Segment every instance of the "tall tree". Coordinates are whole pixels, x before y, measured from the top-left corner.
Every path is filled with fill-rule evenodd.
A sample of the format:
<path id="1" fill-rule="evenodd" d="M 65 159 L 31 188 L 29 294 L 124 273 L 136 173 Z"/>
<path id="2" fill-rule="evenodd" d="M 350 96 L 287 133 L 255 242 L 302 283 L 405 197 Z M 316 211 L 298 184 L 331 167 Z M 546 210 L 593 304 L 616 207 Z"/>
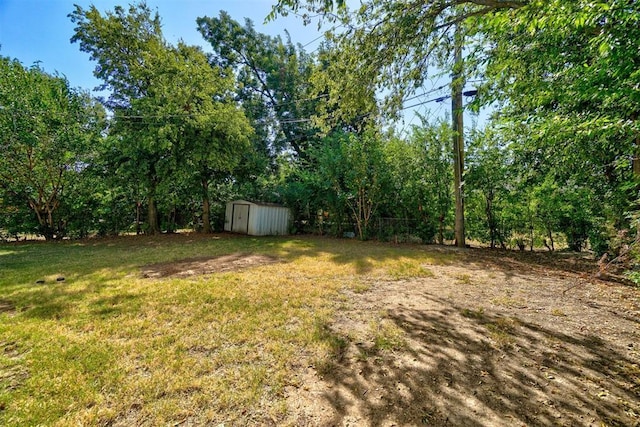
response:
<path id="1" fill-rule="evenodd" d="M 151 95 L 161 56 L 166 53 L 166 46 L 162 36 L 160 18 L 146 4 L 142 3 L 127 10 L 117 5 L 113 12 L 108 12 L 103 16 L 94 5 L 87 10 L 77 5 L 69 16 L 76 27 L 71 42 L 79 42 L 81 50 L 90 54 L 92 59 L 98 62 L 93 74 L 104 82 L 99 89 L 109 90 L 109 97 L 102 102 L 114 112 L 115 120 L 113 130 L 118 134 L 123 154 L 122 161 L 136 171 L 145 188 L 148 210 L 148 231 L 153 234 L 159 232 L 156 193 L 159 182 L 168 170 L 168 161 L 171 147 L 168 141 L 161 137 L 161 129 L 164 123 L 163 118 L 159 117 Z"/>
<path id="2" fill-rule="evenodd" d="M 304 52 L 302 47 L 294 45 L 287 36 L 287 41 L 257 32 L 252 20 L 246 19 L 243 25 L 234 20 L 226 12 L 221 11 L 219 17 L 201 17 L 197 20 L 198 28 L 205 40 L 211 44 L 213 51 L 211 58 L 213 64 L 232 68 L 237 75 L 240 84 L 237 96 L 244 107 L 256 131 L 256 144 L 265 155 L 274 155 L 284 150 L 292 150 L 298 158 L 307 156 L 306 152 L 316 132 L 309 119 L 314 112 L 315 106 L 320 98 L 314 95 L 310 86 L 310 76 L 314 65 L 312 57 Z"/>
<path id="3" fill-rule="evenodd" d="M 61 215 L 61 206 L 70 209 L 74 179 L 78 180 L 82 171 L 90 160 L 89 155 L 101 137 L 102 126 L 104 122 L 104 111 L 88 94 L 71 88 L 65 78 L 49 75 L 37 66 L 28 69 L 16 60 L 0 57 L 0 152 L 0 177 L 3 183 L 0 193 L 0 200 L 4 202 L 12 201 L 19 205 L 26 204 L 37 219 L 38 230 L 19 230 L 23 232 L 37 232 L 47 239 L 59 238 L 65 235 L 68 216 Z"/>
<path id="4" fill-rule="evenodd" d="M 215 173 L 232 170 L 246 148 L 251 129 L 244 114 L 231 97 L 235 81 L 228 71 L 210 66 L 201 50 L 181 43 L 172 47 L 163 38 L 159 16 L 144 3 L 129 6 L 128 12 L 119 6 L 103 16 L 95 7 L 85 10 L 78 6 L 70 16 L 76 27 L 72 41 L 79 42 L 81 50 L 88 52 L 98 63 L 94 74 L 104 81 L 103 89 L 109 89 L 111 93 L 105 104 L 114 111 L 113 132 L 119 136 L 121 160 L 136 170 L 146 191 L 148 231 L 153 234 L 159 231 L 157 204 L 158 191 L 163 181 L 174 176 L 184 176 L 183 170 L 192 170 L 201 188 L 203 207 L 204 230 L 209 232 L 209 184 Z"/>
<path id="5" fill-rule="evenodd" d="M 217 66 L 211 67 L 202 51 L 198 48 L 179 43 L 177 47 L 168 47 L 171 58 L 164 71 L 155 76 L 156 84 L 152 95 L 160 101 L 159 114 L 167 119 L 162 129 L 165 135 L 172 143 L 174 160 L 176 169 L 181 169 L 183 175 L 192 177 L 198 185 L 202 203 L 202 213 L 203 233 L 211 232 L 210 215 L 210 186 L 215 177 L 230 173 L 240 161 L 241 157 L 249 148 L 249 139 L 253 134 L 253 130 L 243 112 L 234 99 L 235 79 L 231 73 L 225 72 Z"/>

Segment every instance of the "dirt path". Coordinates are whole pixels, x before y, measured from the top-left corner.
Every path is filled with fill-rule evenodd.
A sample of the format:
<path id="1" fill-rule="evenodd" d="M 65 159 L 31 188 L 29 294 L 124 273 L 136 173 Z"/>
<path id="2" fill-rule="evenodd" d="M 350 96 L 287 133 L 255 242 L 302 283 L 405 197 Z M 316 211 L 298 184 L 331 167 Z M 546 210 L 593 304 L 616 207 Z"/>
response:
<path id="1" fill-rule="evenodd" d="M 347 291 L 337 307 L 337 316 L 327 332 L 338 345 L 331 361 L 321 366 L 309 360 L 299 366 L 300 387 L 287 389 L 291 416 L 287 421 L 293 425 L 391 426 L 395 425 L 436 426 L 640 426 L 640 289 L 593 279 L 595 263 L 577 258 L 551 258 L 542 254 L 523 254 L 468 250 L 456 252 L 456 261 L 445 265 L 428 265 L 433 277 L 393 281 L 365 280 L 368 289 L 360 293 Z"/>

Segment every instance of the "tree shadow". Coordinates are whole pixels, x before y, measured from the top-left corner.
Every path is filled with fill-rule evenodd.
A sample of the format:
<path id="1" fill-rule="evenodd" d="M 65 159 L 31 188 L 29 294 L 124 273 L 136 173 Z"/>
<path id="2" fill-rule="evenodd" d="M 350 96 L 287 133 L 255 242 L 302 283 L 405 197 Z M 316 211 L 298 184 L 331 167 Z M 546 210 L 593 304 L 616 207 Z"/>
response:
<path id="1" fill-rule="evenodd" d="M 535 261 L 548 258 L 553 255 L 522 253 L 481 249 L 458 250 L 451 247 L 414 245 L 397 245 L 372 241 L 364 242 L 356 240 L 309 236 L 256 238 L 248 236 L 175 234 L 159 236 L 128 236 L 113 238 L 58 242 L 18 242 L 0 246 L 2 261 L 7 267 L 3 270 L 6 280 L 1 280 L 3 292 L 16 295 L 11 301 L 33 317 L 48 318 L 59 318 L 72 314 L 74 301 L 99 291 L 98 287 L 108 286 L 108 278 L 79 289 L 70 290 L 68 285 L 75 280 L 82 280 L 103 269 L 116 268 L 121 271 L 138 271 L 150 262 L 174 261 L 196 256 L 215 256 L 231 252 L 279 254 L 284 261 L 293 261 L 306 257 L 328 256 L 329 261 L 338 266 L 351 266 L 357 275 L 365 275 L 388 262 L 408 258 L 421 262 L 427 259 L 433 264 L 462 264 L 467 268 L 482 270 L 488 268 L 501 270 L 506 276 L 519 274 L 522 269 L 538 268 Z M 46 275 L 54 277 L 58 272 L 68 278 L 62 283 L 49 282 L 45 285 L 36 285 L 35 281 Z M 35 267 L 31 259 L 37 255 L 41 260 Z M 556 263 L 555 268 L 562 269 L 563 263 Z M 115 305 L 127 307 L 121 303 Z M 24 269 L 25 264 L 31 267 Z"/>
<path id="2" fill-rule="evenodd" d="M 331 361 L 331 366 L 323 370 L 324 380 L 328 386 L 322 396 L 336 414 L 329 424 L 338 425 L 354 421 L 366 425 L 433 425 L 437 426 L 532 425 L 590 425 L 597 422 L 617 426 L 631 426 L 640 424 L 640 372 L 638 355 L 614 346 L 599 337 L 587 335 L 575 336 L 514 318 L 480 310 L 470 310 L 430 296 L 431 310 L 396 307 L 388 311 L 387 317 L 405 336 L 405 344 L 390 351 L 376 349 L 373 343 L 355 342 L 341 331 L 332 331 L 338 338 L 347 341 L 346 350 Z"/>
<path id="3" fill-rule="evenodd" d="M 20 302 L 25 305 L 21 308 L 22 315 L 27 318 L 32 318 L 45 320 L 50 319 L 62 319 L 77 315 L 77 305 L 88 298 L 93 298 L 87 308 L 90 314 L 100 319 L 129 314 L 139 308 L 145 295 L 139 293 L 135 295 L 124 292 L 112 295 L 103 295 L 102 290 L 108 287 L 109 283 L 93 283 L 89 286 L 77 287 L 71 287 L 65 283 L 57 283 L 46 285 L 34 285 L 40 287 L 34 289 L 26 295 L 22 295 Z"/>
<path id="4" fill-rule="evenodd" d="M 586 253 L 564 252 L 558 252 L 520 251 L 499 249 L 479 248 L 475 248 L 467 251 L 466 255 L 468 259 L 478 264 L 485 266 L 497 267 L 505 271 L 512 272 L 551 272 L 564 274 L 583 275 L 594 275 L 597 271 L 596 261 L 592 255 Z"/>
<path id="5" fill-rule="evenodd" d="M 422 292 L 413 296 L 427 299 L 429 309 L 394 306 L 387 310 L 386 319 L 402 332 L 406 343 L 385 351 L 374 343 L 354 341 L 347 332 L 329 328 L 321 335 L 336 351 L 323 372 L 325 382 L 331 385 L 322 395 L 335 414 L 331 424 L 344 424 L 360 417 L 362 424 L 379 425 L 395 424 L 408 425 L 587 425 L 600 421 L 610 425 L 635 425 L 640 411 L 640 376 L 637 357 L 595 335 L 571 335 L 559 328 L 543 327 L 516 317 L 505 317 L 496 312 L 473 309 Z M 130 313 L 149 295 L 103 292 L 111 283 L 109 277 L 97 282 L 91 275 L 118 262 L 118 269 L 136 271 L 148 263 L 233 252 L 277 254 L 286 261 L 297 261 L 315 257 L 326 257 L 334 266 L 351 266 L 356 275 L 365 275 L 388 262 L 409 258 L 420 264 L 426 259 L 434 264 L 461 265 L 479 271 L 488 269 L 526 277 L 523 272 L 549 267 L 555 273 L 577 274 L 581 271 L 561 262 L 550 262 L 551 267 L 536 264 L 537 256 L 476 249 L 458 251 L 448 248 L 400 245 L 320 238 L 271 238 L 235 237 L 229 240 L 171 236 L 166 238 L 148 238 L 83 242 L 71 244 L 38 244 L 38 251 L 32 252 L 29 245 L 18 245 L 0 261 L 10 260 L 12 279 L 5 281 L 27 311 L 11 297 L 3 303 L 27 317 L 50 319 L 73 316 L 77 301 L 90 297 L 89 313 L 102 319 Z M 35 285 L 29 274 L 49 274 L 53 268 L 67 276 L 67 282 Z M 20 267 L 29 263 L 32 253 L 44 254 L 42 272 L 34 268 L 24 274 Z M 85 286 L 69 286 L 73 280 L 92 279 Z M 167 251 L 159 257 L 152 251 Z M 638 322 L 637 318 L 628 315 L 629 321 Z M 279 274 L 275 264 L 272 274 Z"/>

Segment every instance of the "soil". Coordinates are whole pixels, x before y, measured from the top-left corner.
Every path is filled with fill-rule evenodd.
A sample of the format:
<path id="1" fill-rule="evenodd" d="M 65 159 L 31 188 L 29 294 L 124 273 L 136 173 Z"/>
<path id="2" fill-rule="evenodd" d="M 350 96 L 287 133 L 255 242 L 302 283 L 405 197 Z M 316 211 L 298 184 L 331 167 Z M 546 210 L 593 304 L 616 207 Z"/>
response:
<path id="1" fill-rule="evenodd" d="M 278 262 L 278 259 L 264 255 L 235 253 L 233 254 L 215 257 L 205 257 L 185 259 L 174 262 L 168 262 L 149 265 L 142 269 L 142 275 L 146 278 L 152 278 L 177 277 L 182 278 L 197 275 L 203 275 L 215 273 L 235 271 L 256 266 L 270 264 Z"/>
<path id="2" fill-rule="evenodd" d="M 16 311 L 15 307 L 12 302 L 5 300 L 0 299 L 0 313 L 13 313 Z"/>
<path id="3" fill-rule="evenodd" d="M 302 353 L 294 369 L 296 377 L 285 390 L 289 415 L 278 424 L 323 426 L 640 426 L 640 288 L 598 279 L 596 261 L 578 254 L 524 253 L 483 249 L 430 248 L 426 250 L 451 252 L 456 260 L 442 265 L 424 265 L 433 275 L 408 279 L 383 281 L 372 277 L 359 280 L 361 291 L 347 290 L 335 301 L 336 316 L 325 329 L 337 346 L 329 361 L 319 361 Z M 239 269 L 278 261 L 262 255 L 235 254 L 223 257 L 195 259 L 149 266 L 142 271 L 146 277 L 186 276 Z"/>
<path id="4" fill-rule="evenodd" d="M 291 425 L 351 426 L 640 426 L 640 289 L 596 279 L 594 273 L 598 271 L 595 261 L 573 254 L 520 253 L 479 249 L 433 248 L 456 252 L 456 262 L 445 265 L 428 266 L 434 277 L 394 281 L 371 281 L 369 289 L 361 294 L 347 290 L 329 330 L 342 345 L 327 366 L 301 363 L 298 376 L 300 386 L 287 389 Z M 386 341 L 402 338 L 390 349 L 384 347 L 384 333 L 376 333 L 372 325 L 392 336 Z"/>

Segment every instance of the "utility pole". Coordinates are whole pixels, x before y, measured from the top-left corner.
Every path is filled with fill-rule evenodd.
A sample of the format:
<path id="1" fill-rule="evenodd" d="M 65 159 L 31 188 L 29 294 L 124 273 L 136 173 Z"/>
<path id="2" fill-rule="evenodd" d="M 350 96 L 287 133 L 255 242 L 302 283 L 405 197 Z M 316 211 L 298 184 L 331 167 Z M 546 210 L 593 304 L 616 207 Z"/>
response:
<path id="1" fill-rule="evenodd" d="M 463 96 L 462 92 L 464 85 L 464 80 L 462 70 L 462 48 L 464 36 L 458 26 L 456 25 L 454 37 L 454 61 L 452 77 L 452 119 L 453 141 L 454 180 L 455 208 L 455 238 L 457 246 L 462 248 L 466 247 L 465 238 L 464 203 L 463 192 L 464 183 L 463 179 L 464 163 L 464 149 L 463 100 Z"/>

